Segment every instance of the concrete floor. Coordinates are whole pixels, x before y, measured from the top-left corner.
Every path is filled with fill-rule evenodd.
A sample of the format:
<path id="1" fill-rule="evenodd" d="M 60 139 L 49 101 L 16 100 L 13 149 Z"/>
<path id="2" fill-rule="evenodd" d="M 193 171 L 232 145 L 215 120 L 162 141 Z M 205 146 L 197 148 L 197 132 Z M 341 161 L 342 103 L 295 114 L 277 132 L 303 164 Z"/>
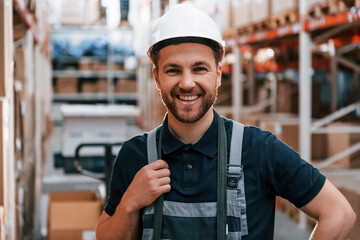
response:
<path id="1" fill-rule="evenodd" d="M 310 233 L 308 230 L 304 230 L 300 229 L 299 228 L 295 222 L 293 221 L 283 213 L 279 211 L 276 211 L 275 220 L 275 225 L 274 240 L 290 240 L 288 239 L 295 240 L 305 240 L 309 239 L 310 235 Z"/>

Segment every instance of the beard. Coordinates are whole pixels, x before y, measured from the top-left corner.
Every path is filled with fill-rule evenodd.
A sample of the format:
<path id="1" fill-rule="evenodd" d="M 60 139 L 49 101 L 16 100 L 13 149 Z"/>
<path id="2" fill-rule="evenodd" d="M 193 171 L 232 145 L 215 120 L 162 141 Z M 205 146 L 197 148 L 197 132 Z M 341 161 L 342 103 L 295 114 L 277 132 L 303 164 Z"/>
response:
<path id="1" fill-rule="evenodd" d="M 167 107 L 168 111 L 179 121 L 183 123 L 194 123 L 198 121 L 207 113 L 210 108 L 215 102 L 217 98 L 218 92 L 217 86 L 215 92 L 210 93 L 206 93 L 202 88 L 201 93 L 200 99 L 201 101 L 200 106 L 186 106 L 179 109 L 179 105 L 178 107 L 175 100 L 177 98 L 174 89 L 168 96 L 161 91 L 161 96 L 163 104 Z M 190 93 L 193 91 L 186 92 L 182 90 L 181 93 Z"/>

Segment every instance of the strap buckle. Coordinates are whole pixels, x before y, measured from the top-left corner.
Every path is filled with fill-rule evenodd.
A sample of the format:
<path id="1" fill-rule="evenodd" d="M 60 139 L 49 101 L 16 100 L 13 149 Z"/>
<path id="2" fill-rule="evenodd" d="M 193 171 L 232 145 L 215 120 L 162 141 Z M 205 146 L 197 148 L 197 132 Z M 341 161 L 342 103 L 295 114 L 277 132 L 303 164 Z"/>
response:
<path id="1" fill-rule="evenodd" d="M 242 175 L 243 170 L 243 166 L 241 165 L 228 165 L 227 174 L 227 185 L 228 189 L 237 189 L 238 187 L 238 183 L 241 178 L 242 178 L 243 174 Z"/>

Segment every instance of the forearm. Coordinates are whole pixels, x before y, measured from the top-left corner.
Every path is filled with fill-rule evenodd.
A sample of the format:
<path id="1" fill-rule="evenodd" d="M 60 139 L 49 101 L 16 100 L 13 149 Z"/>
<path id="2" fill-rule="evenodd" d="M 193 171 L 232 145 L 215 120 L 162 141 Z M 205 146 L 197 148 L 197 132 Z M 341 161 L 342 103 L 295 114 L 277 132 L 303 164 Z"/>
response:
<path id="1" fill-rule="evenodd" d="M 140 211 L 138 210 L 133 211 L 128 208 L 125 204 L 120 203 L 117 208 L 113 216 L 109 216 L 104 212 L 100 219 L 96 231 L 96 235 L 98 240 L 111 240 L 113 239 L 120 240 L 124 239 L 129 240 L 136 239 L 140 239 Z M 104 213 L 106 215 L 103 217 Z"/>
<path id="2" fill-rule="evenodd" d="M 341 240 L 346 239 L 355 222 L 355 215 L 350 212 L 349 214 L 343 213 L 338 214 L 340 215 L 324 218 L 320 218 L 311 235 L 310 240 Z"/>

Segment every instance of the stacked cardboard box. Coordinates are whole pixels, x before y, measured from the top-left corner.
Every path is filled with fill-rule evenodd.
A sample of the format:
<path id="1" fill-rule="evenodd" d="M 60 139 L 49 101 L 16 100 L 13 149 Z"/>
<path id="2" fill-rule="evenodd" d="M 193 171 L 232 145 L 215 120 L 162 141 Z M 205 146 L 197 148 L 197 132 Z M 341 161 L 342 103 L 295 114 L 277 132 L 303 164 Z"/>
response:
<path id="1" fill-rule="evenodd" d="M 109 68 L 108 67 L 107 63 L 101 62 L 94 62 L 92 65 L 92 70 L 95 71 L 105 71 Z"/>
<path id="2" fill-rule="evenodd" d="M 61 78 L 61 77 L 56 79 L 56 92 L 59 93 L 77 93 L 78 79 L 76 78 Z"/>
<path id="3" fill-rule="evenodd" d="M 90 81 L 86 81 L 81 84 L 81 92 L 84 93 L 96 93 L 97 91 L 97 86 L 95 82 Z"/>
<path id="4" fill-rule="evenodd" d="M 62 24 L 67 25 L 78 25 L 87 24 L 89 25 L 96 24 L 100 18 L 100 11 L 99 4 L 98 0 L 77 0 L 79 1 L 65 0 L 67 1 L 63 1 L 63 4 L 61 14 L 61 20 Z"/>
<path id="5" fill-rule="evenodd" d="M 106 93 L 108 90 L 108 82 L 107 78 L 101 78 L 97 80 L 96 85 L 97 92 L 102 93 Z"/>
<path id="6" fill-rule="evenodd" d="M 342 133 L 329 133 L 327 136 L 329 146 L 328 151 L 328 156 L 330 157 L 345 150 L 355 144 L 360 142 L 360 133 L 355 133 L 346 132 Z M 360 150 L 354 153 L 343 158 L 336 162 L 337 165 L 347 168 L 360 168 Z M 350 123 L 333 123 L 328 126 L 331 127 L 350 127 L 354 126 L 356 127 L 360 127 L 360 124 Z"/>
<path id="7" fill-rule="evenodd" d="M 269 131 L 276 135 L 279 139 L 286 143 L 296 151 L 299 152 L 299 121 L 298 117 L 294 117 L 297 115 L 287 114 L 271 114 L 267 115 L 263 114 L 264 115 L 259 115 L 259 127 Z M 311 147 L 312 151 L 311 155 L 313 159 L 323 159 L 327 158 L 327 138 L 325 134 L 313 134 L 311 137 Z"/>
<path id="8" fill-rule="evenodd" d="M 93 70 L 93 66 L 92 61 L 91 61 L 88 59 L 80 59 L 79 64 L 79 70 L 86 71 L 91 71 Z"/>
<path id="9" fill-rule="evenodd" d="M 288 81 L 278 81 L 277 85 L 276 108 L 276 112 L 281 113 L 297 113 L 298 111 L 298 87 L 297 83 L 292 82 Z"/>
<path id="10" fill-rule="evenodd" d="M 78 240 L 82 240 L 83 232 L 86 231 L 94 231 L 98 220 L 100 216 L 101 206 L 100 200 L 96 198 L 95 193 L 89 192 L 63 192 L 61 193 L 50 193 L 50 197 L 48 215 L 48 240 L 61 240 L 65 239 Z"/>
<path id="11" fill-rule="evenodd" d="M 136 80 L 132 79 L 128 79 L 122 78 L 121 79 L 117 79 L 115 87 L 115 92 L 120 93 L 132 93 L 137 91 L 137 87 Z"/>

